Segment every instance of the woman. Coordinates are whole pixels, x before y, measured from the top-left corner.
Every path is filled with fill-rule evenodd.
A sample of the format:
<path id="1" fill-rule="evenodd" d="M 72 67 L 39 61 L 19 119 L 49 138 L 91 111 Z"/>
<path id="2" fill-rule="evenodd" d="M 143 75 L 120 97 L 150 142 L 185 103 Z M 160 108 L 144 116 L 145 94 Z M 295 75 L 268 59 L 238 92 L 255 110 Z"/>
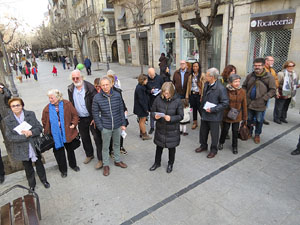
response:
<path id="1" fill-rule="evenodd" d="M 205 74 L 201 75 L 201 66 L 199 62 L 195 62 L 192 66 L 192 72 L 188 78 L 186 95 L 186 99 L 189 99 L 190 105 L 192 109 L 193 115 L 193 122 L 192 129 L 196 129 L 197 125 L 197 112 L 201 113 L 200 112 L 200 100 L 203 93 L 203 89 L 205 81 L 204 80 Z"/>
<path id="2" fill-rule="evenodd" d="M 167 67 L 167 62 L 168 60 L 166 56 L 165 57 L 165 53 L 161 53 L 161 55 L 159 59 L 160 74 L 161 76 L 164 70 L 165 72 L 165 68 Z"/>
<path id="3" fill-rule="evenodd" d="M 144 140 L 149 140 L 152 138 L 147 134 L 146 130 L 146 126 L 145 124 L 149 113 L 149 99 L 146 91 L 146 87 L 148 80 L 148 76 L 144 74 L 140 74 L 138 78 L 138 84 L 136 87 L 134 97 L 134 106 L 133 113 L 137 115 L 139 122 L 140 133 L 140 137 Z"/>
<path id="4" fill-rule="evenodd" d="M 170 76 L 171 78 L 170 71 L 169 67 L 164 67 L 166 68 L 162 70 L 160 75 L 163 79 L 164 82 L 168 82 L 171 81 Z"/>
<path id="5" fill-rule="evenodd" d="M 35 173 L 32 163 L 35 162 L 36 170 L 40 180 L 43 184 L 46 189 L 50 187 L 46 177 L 46 173 L 45 169 L 41 160 L 41 155 L 37 153 L 34 144 L 37 139 L 40 135 L 42 131 L 42 127 L 38 120 L 37 120 L 34 112 L 25 110 L 24 107 L 24 103 L 22 99 L 17 97 L 9 99 L 8 104 L 11 110 L 8 114 L 4 119 L 4 122 L 6 126 L 6 136 L 8 141 L 12 143 L 12 157 L 18 161 L 22 161 L 25 171 L 29 186 L 31 191 L 34 191 L 36 186 Z M 19 132 L 13 130 L 22 123 L 24 124 L 24 121 L 32 127 L 28 129 L 25 129 Z"/>
<path id="6" fill-rule="evenodd" d="M 224 114 L 223 118 L 221 134 L 220 138 L 219 143 L 218 149 L 221 150 L 223 149 L 223 145 L 225 142 L 226 137 L 228 133 L 228 131 L 232 123 L 232 150 L 233 154 L 237 154 L 238 152 L 238 131 L 240 123 L 242 119 L 246 125 L 247 117 L 247 110 L 246 93 L 244 89 L 240 87 L 240 82 L 241 78 L 239 75 L 233 74 L 228 78 L 229 83 L 226 87 L 228 96 L 229 98 L 229 107 L 224 110 Z M 237 114 L 236 118 L 229 118 L 229 111 L 236 111 L 236 109 L 238 114 Z"/>
<path id="7" fill-rule="evenodd" d="M 294 106 L 295 101 L 296 89 L 299 88 L 299 77 L 294 70 L 295 66 L 295 62 L 289 60 L 284 63 L 283 67 L 283 71 L 279 72 L 278 75 L 278 79 L 279 85 L 278 92 L 275 99 L 275 104 L 273 116 L 274 122 L 279 124 L 283 123 L 287 123 L 287 113 L 289 106 L 292 100 Z"/>
<path id="8" fill-rule="evenodd" d="M 176 146 L 178 146 L 180 142 L 180 135 L 179 122 L 184 118 L 183 107 L 181 101 L 179 97 L 175 95 L 175 88 L 172 82 L 166 82 L 162 85 L 161 92 L 162 92 L 160 96 L 156 98 L 152 106 L 151 112 L 151 116 L 155 118 L 156 122 L 156 126 L 155 133 L 154 142 L 156 145 L 156 150 L 155 161 L 153 165 L 150 169 L 150 171 L 156 170 L 161 164 L 161 157 L 163 148 L 169 148 L 169 160 L 167 168 L 167 173 L 171 173 L 173 169 L 173 165 L 175 160 L 175 156 Z"/>
<path id="9" fill-rule="evenodd" d="M 61 173 L 62 178 L 67 177 L 67 164 L 65 154 L 65 150 L 66 148 L 69 165 L 74 171 L 78 172 L 80 169 L 77 165 L 74 151 L 73 147 L 72 142 L 78 136 L 78 132 L 76 128 L 79 120 L 76 109 L 73 107 L 72 103 L 62 98 L 62 94 L 58 89 L 53 89 L 48 91 L 48 95 L 50 103 L 44 108 L 42 115 L 42 121 L 44 129 L 44 133 L 52 135 L 55 143 L 55 147 L 53 149 L 54 155 L 58 164 L 59 169 Z"/>
<path id="10" fill-rule="evenodd" d="M 221 75 L 221 82 L 225 88 L 226 88 L 226 87 L 228 83 L 228 79 L 231 74 L 236 74 L 237 72 L 236 67 L 232 65 L 227 65 L 224 69 Z"/>

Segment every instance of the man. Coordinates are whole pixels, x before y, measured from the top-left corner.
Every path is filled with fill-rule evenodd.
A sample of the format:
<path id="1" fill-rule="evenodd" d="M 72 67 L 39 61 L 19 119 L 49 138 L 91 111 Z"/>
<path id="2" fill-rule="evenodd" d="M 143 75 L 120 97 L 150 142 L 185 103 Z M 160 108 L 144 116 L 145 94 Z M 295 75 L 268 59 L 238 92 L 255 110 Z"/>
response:
<path id="1" fill-rule="evenodd" d="M 65 56 L 61 56 L 60 59 L 62 63 L 64 71 L 66 69 L 65 62 L 66 64 Z"/>
<path id="2" fill-rule="evenodd" d="M 246 91 L 247 98 L 248 116 L 248 126 L 250 126 L 250 133 L 249 138 L 252 137 L 253 128 L 255 125 L 255 134 L 254 141 L 256 144 L 260 143 L 260 135 L 262 132 L 263 123 L 264 119 L 264 113 L 268 100 L 274 96 L 276 92 L 276 86 L 274 77 L 264 69 L 265 64 L 265 60 L 262 58 L 256 58 L 253 63 L 254 65 L 254 70 L 252 73 L 248 74 L 242 86 Z"/>
<path id="3" fill-rule="evenodd" d="M 274 78 L 275 80 L 276 88 L 277 90 L 279 86 L 278 77 L 278 76 L 276 72 L 273 68 L 274 62 L 274 58 L 271 56 L 267 56 L 265 59 L 265 71 L 269 73 L 271 73 L 271 74 Z M 266 125 L 269 125 L 269 123 L 265 118 L 263 123 Z M 267 106 L 268 108 L 269 102 L 268 100 Z"/>
<path id="4" fill-rule="evenodd" d="M 217 147 L 219 139 L 219 129 L 220 123 L 223 118 L 223 112 L 225 108 L 229 106 L 229 101 L 226 90 L 220 81 L 218 80 L 219 72 L 216 68 L 209 68 L 206 73 L 206 81 L 204 88 L 203 95 L 200 107 L 202 118 L 201 116 L 200 137 L 200 147 L 195 150 L 196 154 L 207 150 L 208 147 L 207 142 L 209 131 L 211 135 L 211 143 L 210 152 L 207 156 L 207 158 L 214 158 L 218 151 Z"/>
<path id="5" fill-rule="evenodd" d="M 114 165 L 123 168 L 127 168 L 127 165 L 120 160 L 120 139 L 121 129 L 124 133 L 127 127 L 125 127 L 126 123 L 122 99 L 120 94 L 112 89 L 112 82 L 109 77 L 105 76 L 100 81 L 101 91 L 94 98 L 92 106 L 93 117 L 97 128 L 101 131 L 103 143 L 103 152 L 102 150 L 103 158 L 103 175 L 108 176 L 110 172 L 109 163 L 109 147 L 111 138 L 112 138 L 112 142 L 114 154 Z"/>
<path id="6" fill-rule="evenodd" d="M 159 94 L 158 95 L 158 90 L 160 90 L 164 82 L 161 76 L 156 74 L 154 68 L 149 68 L 148 71 L 148 82 L 146 88 L 147 86 L 147 93 L 149 94 L 150 102 L 150 110 L 151 108 L 153 103 L 156 98 Z M 149 134 L 152 134 L 154 131 L 154 117 L 153 119 L 150 115 L 150 129 Z"/>
<path id="7" fill-rule="evenodd" d="M 86 55 L 85 57 L 84 64 L 86 68 L 87 74 L 87 75 L 91 75 L 91 66 L 92 64 L 90 60 Z"/>
<path id="8" fill-rule="evenodd" d="M 74 55 L 73 60 L 74 64 L 74 68 L 75 70 L 78 64 L 78 60 L 76 55 Z"/>
<path id="9" fill-rule="evenodd" d="M 71 74 L 71 76 L 73 83 L 68 86 L 68 93 L 69 99 L 72 103 L 76 110 L 78 114 L 79 118 L 79 122 L 78 127 L 80 135 L 82 139 L 83 147 L 85 151 L 86 155 L 86 159 L 84 161 L 85 164 L 89 163 L 94 157 L 94 152 L 89 131 L 91 131 L 93 135 L 97 150 L 98 163 L 96 164 L 95 168 L 98 169 L 102 168 L 102 142 L 101 135 L 96 129 L 94 125 L 94 121 L 92 117 L 92 105 L 93 99 L 97 92 L 93 84 L 83 80 L 83 76 L 81 75 L 79 70 L 74 70 Z"/>
<path id="10" fill-rule="evenodd" d="M 187 67 L 186 61 L 182 60 L 181 62 L 180 60 L 180 69 L 175 71 L 173 77 L 173 82 L 175 86 L 175 89 L 177 93 L 180 97 L 182 99 L 186 98 L 185 97 L 186 92 L 187 88 L 187 84 L 188 78 L 190 74 L 190 72 Z"/>

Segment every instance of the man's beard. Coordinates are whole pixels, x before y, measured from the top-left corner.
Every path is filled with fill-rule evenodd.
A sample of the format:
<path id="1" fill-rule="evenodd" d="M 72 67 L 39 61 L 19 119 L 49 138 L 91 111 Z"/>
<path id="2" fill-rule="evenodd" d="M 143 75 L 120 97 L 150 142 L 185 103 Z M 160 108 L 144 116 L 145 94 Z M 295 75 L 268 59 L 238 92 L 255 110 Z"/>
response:
<path id="1" fill-rule="evenodd" d="M 264 71 L 260 69 L 255 69 L 255 71 L 254 69 L 255 73 L 260 74 Z"/>
<path id="2" fill-rule="evenodd" d="M 83 82 L 83 80 L 79 81 L 81 82 L 75 83 L 74 81 L 74 86 L 77 87 L 78 87 L 82 86 Z"/>

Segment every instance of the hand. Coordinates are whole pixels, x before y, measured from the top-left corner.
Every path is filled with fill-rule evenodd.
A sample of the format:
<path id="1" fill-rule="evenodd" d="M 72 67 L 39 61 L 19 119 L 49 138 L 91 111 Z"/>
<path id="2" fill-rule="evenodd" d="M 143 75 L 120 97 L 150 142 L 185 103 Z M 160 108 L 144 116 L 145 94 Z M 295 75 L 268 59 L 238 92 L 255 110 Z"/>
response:
<path id="1" fill-rule="evenodd" d="M 90 124 L 91 125 L 95 124 L 94 123 L 94 120 L 92 120 Z"/>
<path id="2" fill-rule="evenodd" d="M 151 91 L 152 94 L 154 92 L 154 88 L 152 88 Z"/>
<path id="3" fill-rule="evenodd" d="M 33 136 L 32 135 L 32 131 L 28 130 L 24 130 L 20 132 L 25 135 L 27 137 Z"/>
<path id="4" fill-rule="evenodd" d="M 168 74 L 169 72 L 169 68 L 167 66 L 166 71 Z"/>
<path id="5" fill-rule="evenodd" d="M 125 126 L 121 126 L 121 130 L 126 130 L 126 127 Z"/>
<path id="6" fill-rule="evenodd" d="M 75 125 L 73 124 L 69 127 L 72 129 L 76 128 L 75 127 Z"/>
<path id="7" fill-rule="evenodd" d="M 155 120 L 156 118 L 157 120 L 161 118 L 162 117 L 156 114 L 155 116 Z"/>
<path id="8" fill-rule="evenodd" d="M 209 107 L 208 109 L 207 107 L 206 112 L 211 113 L 211 109 Z"/>
<path id="9" fill-rule="evenodd" d="M 170 121 L 171 119 L 172 118 L 168 115 L 165 115 L 164 119 L 167 121 Z"/>

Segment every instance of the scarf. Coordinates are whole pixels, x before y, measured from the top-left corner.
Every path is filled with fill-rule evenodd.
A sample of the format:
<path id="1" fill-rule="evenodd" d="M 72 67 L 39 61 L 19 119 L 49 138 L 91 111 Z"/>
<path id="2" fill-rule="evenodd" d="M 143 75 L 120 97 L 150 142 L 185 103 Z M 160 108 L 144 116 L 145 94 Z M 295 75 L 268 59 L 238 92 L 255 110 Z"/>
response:
<path id="1" fill-rule="evenodd" d="M 298 82 L 298 78 L 295 72 L 289 72 L 286 70 L 284 70 L 284 78 L 282 90 L 282 95 L 287 97 L 291 97 L 292 99 L 291 103 L 291 107 L 294 107 L 296 102 L 296 90 Z"/>
<path id="2" fill-rule="evenodd" d="M 237 88 L 232 87 L 230 84 L 227 84 L 226 88 L 230 91 L 238 90 L 241 89 L 241 86 L 240 86 Z"/>
<path id="3" fill-rule="evenodd" d="M 64 146 L 64 143 L 66 143 L 66 138 L 64 124 L 64 110 L 63 103 L 61 100 L 59 103 L 59 112 L 57 113 L 54 105 L 50 104 L 49 105 L 49 115 L 51 127 L 51 131 L 55 144 L 55 148 L 58 149 Z M 59 113 L 60 122 L 61 126 L 59 127 L 58 115 Z"/>

